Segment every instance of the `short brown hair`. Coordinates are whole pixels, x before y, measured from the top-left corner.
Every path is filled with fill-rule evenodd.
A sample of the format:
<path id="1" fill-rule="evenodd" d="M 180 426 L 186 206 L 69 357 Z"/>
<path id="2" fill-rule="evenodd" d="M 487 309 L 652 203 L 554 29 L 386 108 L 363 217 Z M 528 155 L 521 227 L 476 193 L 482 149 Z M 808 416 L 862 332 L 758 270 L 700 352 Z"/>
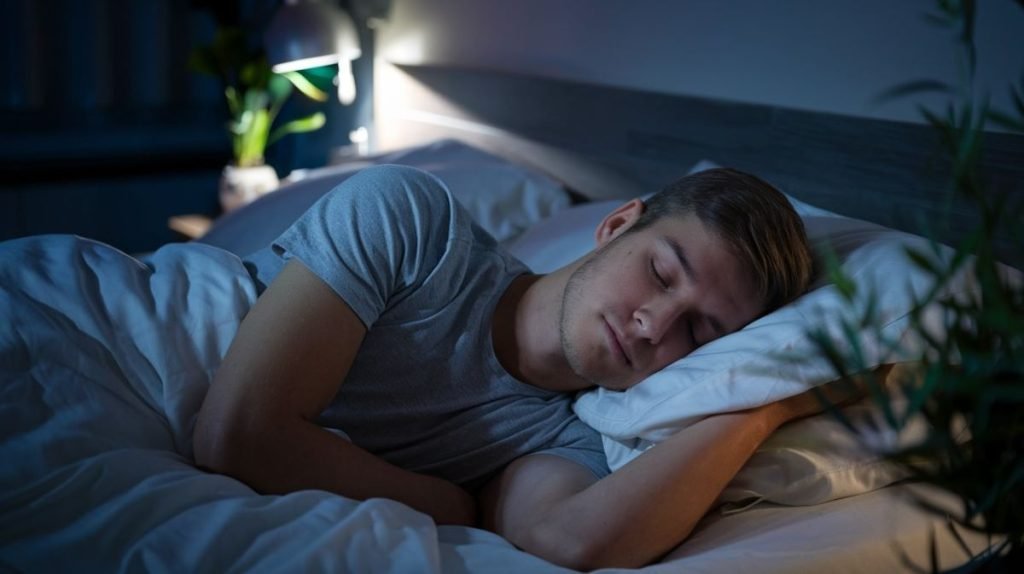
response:
<path id="1" fill-rule="evenodd" d="M 645 201 L 645 211 L 628 231 L 639 231 L 666 216 L 696 215 L 703 224 L 726 240 L 741 263 L 752 270 L 756 287 L 765 304 L 764 313 L 770 312 L 793 300 L 807 290 L 813 271 L 813 263 L 803 223 L 783 193 L 756 176 L 730 168 L 716 168 L 689 175 L 669 185 Z"/>

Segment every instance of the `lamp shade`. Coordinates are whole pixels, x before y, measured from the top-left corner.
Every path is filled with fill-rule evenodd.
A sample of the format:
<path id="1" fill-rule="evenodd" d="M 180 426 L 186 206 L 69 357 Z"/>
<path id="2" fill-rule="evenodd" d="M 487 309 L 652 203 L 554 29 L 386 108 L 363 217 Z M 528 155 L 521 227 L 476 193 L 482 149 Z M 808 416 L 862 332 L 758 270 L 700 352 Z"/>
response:
<path id="1" fill-rule="evenodd" d="M 264 38 L 268 62 L 276 73 L 281 73 L 337 63 L 346 63 L 359 57 L 361 53 L 355 26 L 350 16 L 334 4 L 332 0 L 288 0 L 276 12 L 267 29 Z"/>

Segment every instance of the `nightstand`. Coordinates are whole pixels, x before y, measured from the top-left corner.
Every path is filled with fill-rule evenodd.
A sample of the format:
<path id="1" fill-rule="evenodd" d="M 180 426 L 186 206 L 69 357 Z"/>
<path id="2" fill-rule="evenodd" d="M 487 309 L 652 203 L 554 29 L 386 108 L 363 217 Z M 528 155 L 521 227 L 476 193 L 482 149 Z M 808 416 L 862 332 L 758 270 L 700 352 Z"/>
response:
<path id="1" fill-rule="evenodd" d="M 195 214 L 189 214 L 170 217 L 168 221 L 169 228 L 177 232 L 190 239 L 195 239 L 200 237 L 208 231 L 212 224 L 212 219 L 206 216 Z"/>

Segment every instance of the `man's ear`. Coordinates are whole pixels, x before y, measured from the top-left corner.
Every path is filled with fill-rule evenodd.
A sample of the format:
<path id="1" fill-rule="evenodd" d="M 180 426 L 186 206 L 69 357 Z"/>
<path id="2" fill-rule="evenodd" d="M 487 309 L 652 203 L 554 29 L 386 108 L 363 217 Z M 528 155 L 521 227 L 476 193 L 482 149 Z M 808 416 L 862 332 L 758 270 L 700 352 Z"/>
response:
<path id="1" fill-rule="evenodd" d="M 595 239 L 598 248 L 602 247 L 610 241 L 630 228 L 640 217 L 644 213 L 645 205 L 641 199 L 635 198 L 615 209 L 604 218 L 595 230 Z"/>

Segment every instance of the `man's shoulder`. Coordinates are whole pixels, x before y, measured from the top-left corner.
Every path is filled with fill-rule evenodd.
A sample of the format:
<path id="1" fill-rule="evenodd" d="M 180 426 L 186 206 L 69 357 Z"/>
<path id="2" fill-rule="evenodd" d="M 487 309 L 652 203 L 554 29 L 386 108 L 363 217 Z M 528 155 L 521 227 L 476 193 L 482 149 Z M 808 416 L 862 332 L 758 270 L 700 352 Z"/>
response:
<path id="1" fill-rule="evenodd" d="M 437 233 L 445 233 L 457 217 L 454 200 L 445 185 L 433 175 L 407 166 L 383 165 L 365 168 L 339 184 L 321 198 L 291 227 L 290 232 L 305 235 L 320 233 L 332 238 L 338 238 L 350 245 L 369 244 L 384 241 L 381 247 L 394 246 L 394 241 L 436 240 Z"/>
<path id="2" fill-rule="evenodd" d="M 333 195 L 342 195 L 352 201 L 365 205 L 376 204 L 389 207 L 400 213 L 445 212 L 453 210 L 454 200 L 446 185 L 434 175 L 413 167 L 387 164 L 364 169 L 333 191 Z"/>

